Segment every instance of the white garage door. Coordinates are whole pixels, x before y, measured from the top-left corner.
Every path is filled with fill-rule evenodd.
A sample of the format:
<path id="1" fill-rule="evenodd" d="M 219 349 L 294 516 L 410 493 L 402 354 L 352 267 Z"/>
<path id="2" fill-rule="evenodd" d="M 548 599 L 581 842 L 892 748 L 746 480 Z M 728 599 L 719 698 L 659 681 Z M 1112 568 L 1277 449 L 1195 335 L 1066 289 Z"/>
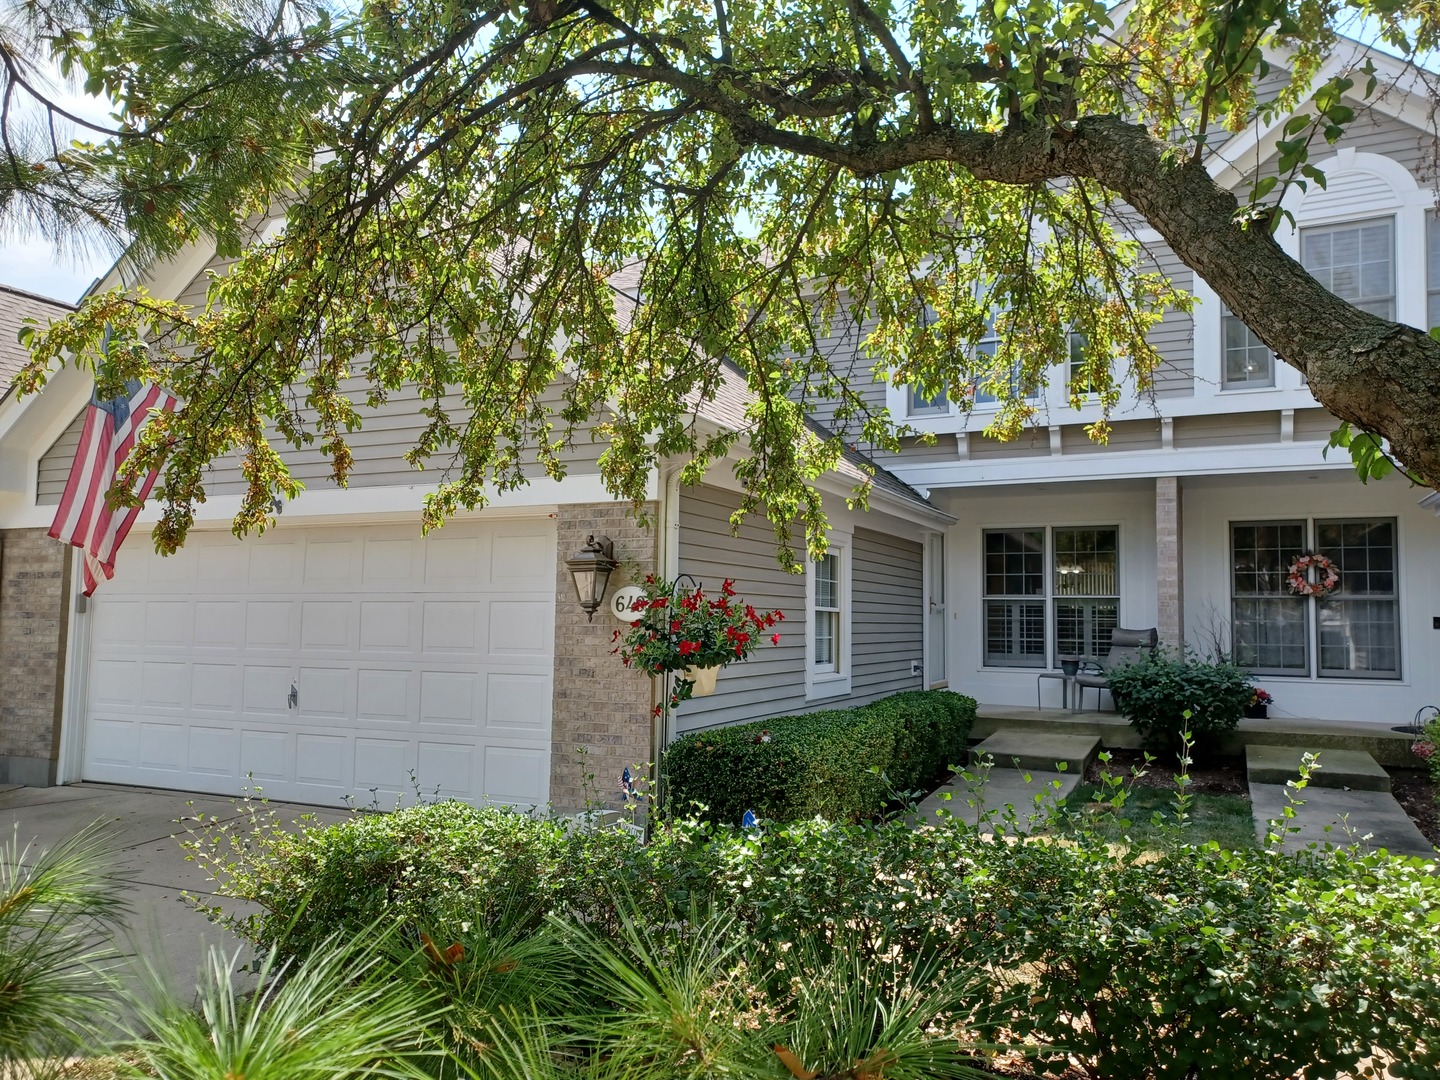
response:
<path id="1" fill-rule="evenodd" d="M 453 522 L 424 540 L 415 526 L 283 527 L 240 543 L 228 534 L 195 532 L 177 556 L 154 556 L 146 529 L 138 528 L 117 559 L 117 577 L 101 587 L 92 603 L 83 775 L 87 779 L 234 795 L 251 783 L 273 797 L 333 805 L 351 796 L 367 805 L 375 791 L 384 806 L 413 791 L 520 805 L 543 804 L 548 798 L 556 572 L 554 523 L 547 519 L 487 523 Z"/>

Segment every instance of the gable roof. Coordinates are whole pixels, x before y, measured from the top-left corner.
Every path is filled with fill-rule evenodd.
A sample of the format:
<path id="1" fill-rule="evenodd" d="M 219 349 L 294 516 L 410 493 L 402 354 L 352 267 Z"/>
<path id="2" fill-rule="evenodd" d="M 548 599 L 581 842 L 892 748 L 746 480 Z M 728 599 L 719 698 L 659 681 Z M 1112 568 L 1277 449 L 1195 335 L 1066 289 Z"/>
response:
<path id="1" fill-rule="evenodd" d="M 6 285 L 0 284 L 0 399 L 6 396 L 16 375 L 29 359 L 28 350 L 18 341 L 18 333 L 28 320 L 34 320 L 42 327 L 74 311 L 74 305 Z"/>

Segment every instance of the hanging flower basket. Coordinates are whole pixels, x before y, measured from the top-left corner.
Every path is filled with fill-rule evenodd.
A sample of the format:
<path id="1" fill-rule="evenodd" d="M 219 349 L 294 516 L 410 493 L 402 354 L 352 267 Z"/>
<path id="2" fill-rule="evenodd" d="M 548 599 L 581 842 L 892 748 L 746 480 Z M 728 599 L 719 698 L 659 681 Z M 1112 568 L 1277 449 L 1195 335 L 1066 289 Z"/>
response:
<path id="1" fill-rule="evenodd" d="M 736 595 L 733 580 L 724 580 L 718 597 L 707 596 L 703 589 L 651 577 L 646 578 L 641 596 L 634 601 L 631 608 L 644 614 L 628 631 L 615 631 L 615 652 L 626 666 L 656 676 L 677 673 L 669 704 L 672 708 L 688 698 L 713 693 L 720 669 L 746 659 L 784 617 L 780 610 L 760 611 Z M 779 644 L 780 634 L 772 631 L 767 637 L 772 644 Z"/>
<path id="2" fill-rule="evenodd" d="M 1319 553 L 1307 553 L 1299 556 L 1288 567 L 1286 579 L 1289 590 L 1295 595 L 1321 597 L 1328 596 L 1338 586 L 1340 579 L 1339 570 L 1329 558 Z M 1311 581 L 1309 572 L 1313 568 L 1317 573 L 1316 581 Z"/>

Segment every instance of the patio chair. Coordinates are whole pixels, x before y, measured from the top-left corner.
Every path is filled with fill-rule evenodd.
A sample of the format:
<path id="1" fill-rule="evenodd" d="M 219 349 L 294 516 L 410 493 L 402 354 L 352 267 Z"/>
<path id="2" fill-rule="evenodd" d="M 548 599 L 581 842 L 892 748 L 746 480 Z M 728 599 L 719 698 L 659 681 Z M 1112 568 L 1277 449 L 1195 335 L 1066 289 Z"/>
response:
<path id="1" fill-rule="evenodd" d="M 1101 691 L 1108 689 L 1108 673 L 1116 667 L 1135 662 L 1154 652 L 1158 645 L 1158 632 L 1156 628 L 1137 630 L 1116 627 L 1111 633 L 1111 647 L 1108 655 L 1099 661 L 1085 661 L 1074 681 L 1080 705 L 1082 708 L 1086 689 L 1095 689 L 1098 712 L 1101 704 Z"/>

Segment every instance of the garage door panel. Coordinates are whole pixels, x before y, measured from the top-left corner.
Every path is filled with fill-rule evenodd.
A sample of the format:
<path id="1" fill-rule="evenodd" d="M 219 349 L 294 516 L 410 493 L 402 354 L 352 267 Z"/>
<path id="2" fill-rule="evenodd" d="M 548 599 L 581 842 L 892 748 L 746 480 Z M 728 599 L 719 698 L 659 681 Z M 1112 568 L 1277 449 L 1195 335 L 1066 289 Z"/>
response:
<path id="1" fill-rule="evenodd" d="M 476 603 L 428 600 L 423 605 L 422 650 L 428 654 L 462 654 L 473 658 L 479 643 L 479 615 Z"/>
<path id="2" fill-rule="evenodd" d="M 299 733 L 296 737 L 296 782 L 304 784 L 316 784 L 333 788 L 342 794 L 349 791 L 352 766 L 352 740 L 345 736 L 310 733 Z"/>
<path id="3" fill-rule="evenodd" d="M 355 786 L 362 791 L 376 790 L 404 794 L 412 792 L 410 774 L 415 771 L 414 744 L 410 740 L 358 737 L 354 740 Z"/>
<path id="4" fill-rule="evenodd" d="M 127 545 L 118 562 L 122 571 L 91 607 L 85 775 L 92 779 L 234 794 L 251 782 L 275 798 L 369 805 L 373 788 L 386 808 L 422 793 L 530 806 L 548 797 L 556 558 L 553 523 L 533 521 L 458 522 L 424 540 L 410 527 L 297 527 L 240 542 L 221 532 L 192 534 L 181 562 L 154 556 L 144 536 Z"/>
<path id="5" fill-rule="evenodd" d="M 472 589 L 484 584 L 481 560 L 482 556 L 481 539 L 475 536 L 459 536 L 442 529 L 439 533 L 433 534 L 424 542 L 425 558 L 424 581 L 426 585 Z"/>
<path id="6" fill-rule="evenodd" d="M 181 724 L 169 724 L 150 721 L 139 723 L 137 733 L 137 766 L 146 769 L 157 769 L 179 773 L 184 770 L 187 757 L 187 739 L 185 726 Z"/>
<path id="7" fill-rule="evenodd" d="M 189 772 L 203 776 L 232 778 L 238 776 L 239 752 L 239 732 L 233 728 L 201 725 L 191 725 L 188 738 Z"/>
<path id="8" fill-rule="evenodd" d="M 257 781 L 287 781 L 293 778 L 293 733 L 262 729 L 247 729 L 240 732 L 240 773 Z"/>
<path id="9" fill-rule="evenodd" d="M 244 630 L 244 609 L 240 601 L 197 600 L 194 605 L 193 642 L 197 649 L 237 649 L 242 645 Z"/>
<path id="10" fill-rule="evenodd" d="M 194 663 L 191 668 L 191 708 L 197 712 L 235 714 L 239 713 L 242 697 L 242 668 L 237 664 L 209 663 Z"/>
<path id="11" fill-rule="evenodd" d="M 472 744 L 433 742 L 420 742 L 418 749 L 418 761 L 416 785 L 425 797 L 436 795 L 447 798 L 465 798 L 476 789 L 476 747 Z"/>
<path id="12" fill-rule="evenodd" d="M 179 710 L 186 709 L 190 702 L 190 674 L 188 665 L 181 662 L 158 662 L 153 661 L 142 664 L 141 693 L 141 703 L 148 708 L 173 709 Z"/>
<path id="13" fill-rule="evenodd" d="M 548 783 L 549 756 L 546 752 L 527 747 L 491 745 L 485 745 L 483 752 L 483 789 L 493 800 L 524 806 L 537 805 L 544 802 Z"/>
<path id="14" fill-rule="evenodd" d="M 358 641 L 358 650 L 367 653 L 395 653 L 407 655 L 418 653 L 420 644 L 416 632 L 418 623 L 415 602 L 407 600 L 388 600 L 384 601 L 363 601 L 360 606 Z"/>
<path id="15" fill-rule="evenodd" d="M 300 643 L 301 649 L 307 652 L 335 652 L 347 654 L 352 653 L 356 645 L 354 628 L 357 604 L 349 601 L 307 600 L 301 604 L 301 622 Z"/>
<path id="16" fill-rule="evenodd" d="M 548 739 L 551 725 L 551 680 L 549 675 L 501 672 L 490 672 L 486 679 L 486 732 L 510 736 L 532 736 Z"/>
<path id="17" fill-rule="evenodd" d="M 361 668 L 357 674 L 357 691 L 358 695 L 357 718 L 366 721 L 408 725 L 415 714 L 418 700 L 413 687 L 419 682 L 418 673 L 410 671 Z"/>

